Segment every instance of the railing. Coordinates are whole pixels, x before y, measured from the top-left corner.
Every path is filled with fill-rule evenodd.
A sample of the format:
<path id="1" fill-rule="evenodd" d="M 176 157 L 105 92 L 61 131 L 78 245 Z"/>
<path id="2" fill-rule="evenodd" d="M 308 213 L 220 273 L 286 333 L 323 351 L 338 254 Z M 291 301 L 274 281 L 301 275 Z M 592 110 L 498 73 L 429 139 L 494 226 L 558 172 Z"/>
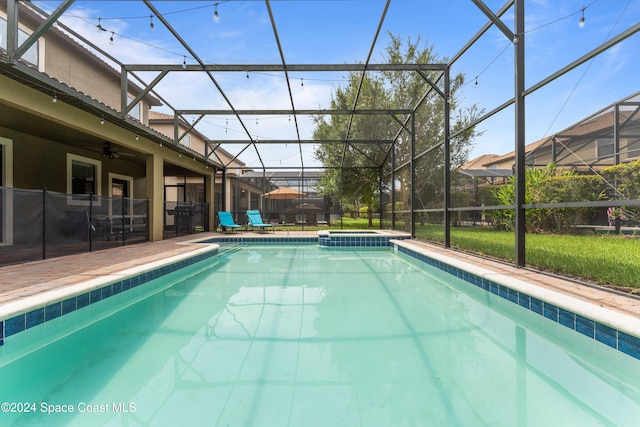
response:
<path id="1" fill-rule="evenodd" d="M 4 265 L 87 252 L 148 241 L 148 200 L 119 197 L 106 197 L 91 195 L 74 195 L 43 190 L 28 190 L 0 187 L 0 265 Z"/>

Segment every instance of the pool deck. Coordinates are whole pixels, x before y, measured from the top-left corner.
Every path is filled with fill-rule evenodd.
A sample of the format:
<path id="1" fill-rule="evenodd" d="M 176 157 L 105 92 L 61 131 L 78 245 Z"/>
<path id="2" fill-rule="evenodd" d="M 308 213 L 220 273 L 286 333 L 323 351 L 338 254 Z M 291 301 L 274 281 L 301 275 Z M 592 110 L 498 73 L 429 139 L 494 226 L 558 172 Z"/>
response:
<path id="1" fill-rule="evenodd" d="M 55 258 L 15 265 L 0 267 L 0 306 L 5 304 L 51 291 L 89 281 L 93 279 L 192 251 L 202 246 L 189 244 L 188 242 L 229 235 L 211 232 L 154 242 L 145 243 L 81 254 Z M 640 319 L 640 299 L 585 285 L 524 269 L 518 269 L 508 265 L 479 258 L 471 255 L 416 241 L 411 242 L 418 247 L 515 278 L 585 301 Z M 241 237 L 317 237 L 317 231 L 277 231 L 273 233 L 242 232 Z"/>

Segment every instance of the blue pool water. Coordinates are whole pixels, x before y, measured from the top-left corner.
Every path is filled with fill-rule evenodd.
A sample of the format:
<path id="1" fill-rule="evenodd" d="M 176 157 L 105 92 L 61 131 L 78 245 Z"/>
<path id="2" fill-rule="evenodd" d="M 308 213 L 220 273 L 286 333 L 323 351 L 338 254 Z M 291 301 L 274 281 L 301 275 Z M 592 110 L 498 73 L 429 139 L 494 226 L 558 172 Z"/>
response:
<path id="1" fill-rule="evenodd" d="M 640 420 L 640 365 L 639 361 L 489 292 L 385 248 L 352 249 L 320 248 L 316 245 L 252 245 L 223 254 L 217 262 L 202 262 L 10 337 L 0 349 L 0 402 L 8 402 L 0 414 L 0 425 L 161 425 L 268 426 L 629 426 Z"/>

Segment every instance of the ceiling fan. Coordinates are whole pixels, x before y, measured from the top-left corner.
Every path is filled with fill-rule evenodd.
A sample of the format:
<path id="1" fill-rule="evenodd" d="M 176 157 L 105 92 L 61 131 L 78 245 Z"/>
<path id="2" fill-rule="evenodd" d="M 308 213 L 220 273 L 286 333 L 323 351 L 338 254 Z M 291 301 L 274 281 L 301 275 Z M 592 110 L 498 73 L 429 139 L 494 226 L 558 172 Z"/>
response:
<path id="1" fill-rule="evenodd" d="M 116 159 L 121 157 L 122 156 L 129 156 L 134 157 L 135 155 L 136 154 L 123 152 L 117 150 L 113 148 L 110 142 L 106 141 L 104 145 L 100 151 L 102 156 L 102 157 L 110 159 Z M 94 151 L 96 151 L 95 148 Z"/>

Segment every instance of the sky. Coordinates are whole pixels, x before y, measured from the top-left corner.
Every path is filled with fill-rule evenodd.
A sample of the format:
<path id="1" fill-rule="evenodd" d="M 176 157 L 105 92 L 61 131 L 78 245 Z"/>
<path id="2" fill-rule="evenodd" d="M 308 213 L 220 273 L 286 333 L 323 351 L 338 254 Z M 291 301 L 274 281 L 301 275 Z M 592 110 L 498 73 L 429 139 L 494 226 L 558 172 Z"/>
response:
<path id="1" fill-rule="evenodd" d="M 391 34 L 432 47 L 443 62 L 455 56 L 488 20 L 472 0 L 391 0 L 385 14 L 386 0 L 270 0 L 186 1 L 150 1 L 153 6 L 205 64 L 282 64 L 282 59 L 269 13 L 271 9 L 286 64 L 347 64 L 361 62 L 382 63 Z M 525 80 L 527 89 L 640 21 L 640 0 L 525 0 Z M 530 143 L 560 131 L 619 100 L 640 91 L 640 32 L 526 97 L 526 142 Z M 142 1 L 94 1 L 76 0 L 60 20 L 124 64 L 197 64 L 196 59 L 174 36 Z M 203 73 L 169 73 L 155 89 L 175 109 L 229 109 L 229 103 L 236 109 L 291 109 L 291 101 L 283 73 L 214 73 L 213 77 L 224 93 L 224 98 L 211 79 Z M 494 26 L 452 65 L 452 74 L 464 73 L 466 82 L 458 94 L 460 107 L 467 108 L 473 105 L 488 112 L 514 96 L 514 44 Z M 195 128 L 213 141 L 248 139 L 247 130 L 257 140 L 312 139 L 314 125 L 309 116 L 243 116 L 244 129 L 235 116 L 206 116 Z M 313 157 L 313 145 L 277 144 L 260 147 L 259 151 L 239 145 L 228 144 L 222 146 L 252 168 L 321 166 Z M 335 89 L 345 85 L 346 73 L 319 73 L 289 73 L 291 95 L 296 109 L 320 109 L 328 107 Z M 508 108 L 477 125 L 482 135 L 475 140 L 471 158 L 486 154 L 504 154 L 514 150 L 514 108 Z M 34 4 L 45 11 L 53 11 L 61 1 L 33 0 Z M 504 5 L 505 1 L 484 0 L 494 13 Z M 501 19 L 513 30 L 513 11 L 512 7 Z M 148 82 L 154 79 L 155 73 L 139 73 Z M 155 110 L 172 114 L 168 105 Z M 376 40 L 376 35 L 383 13 L 385 17 Z M 97 31 L 98 23 L 107 31 Z M 578 25 L 582 15 L 585 26 Z"/>

